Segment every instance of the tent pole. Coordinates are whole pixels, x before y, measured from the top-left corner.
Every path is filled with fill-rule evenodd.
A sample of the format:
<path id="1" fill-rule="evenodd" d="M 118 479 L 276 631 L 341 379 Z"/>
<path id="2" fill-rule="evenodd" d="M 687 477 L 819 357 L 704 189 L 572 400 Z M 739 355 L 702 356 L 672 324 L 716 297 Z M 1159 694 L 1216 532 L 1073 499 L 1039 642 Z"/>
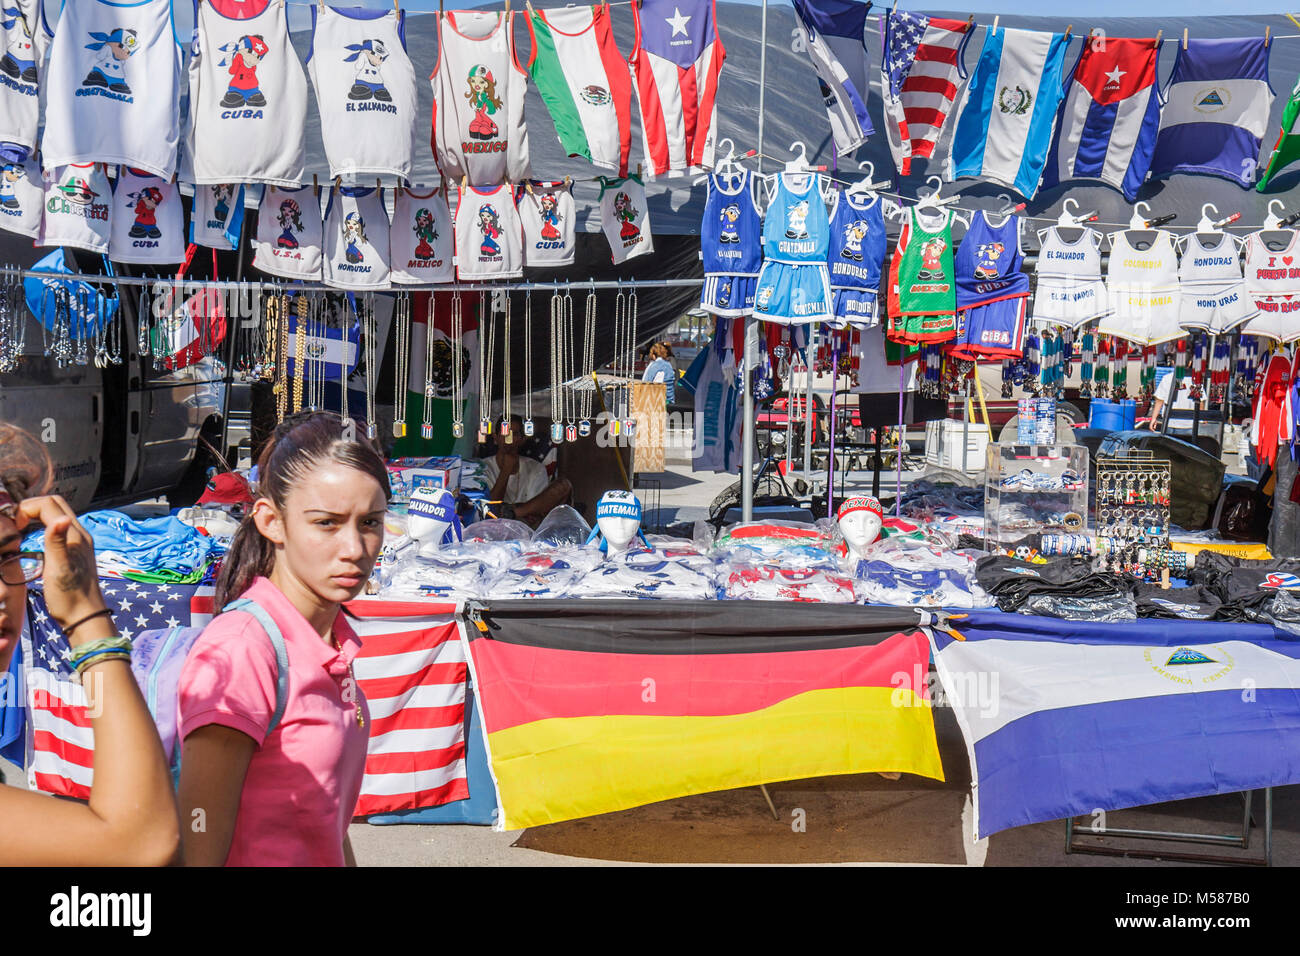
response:
<path id="1" fill-rule="evenodd" d="M 809 339 L 805 347 L 805 387 L 803 473 L 806 481 L 811 481 L 811 460 L 815 420 L 813 406 L 813 375 L 812 364 L 815 358 L 818 333 L 816 323 L 810 329 Z"/>
<path id="2" fill-rule="evenodd" d="M 766 46 L 768 7 L 767 0 L 762 1 L 760 48 L 760 79 L 759 86 L 757 146 L 757 153 L 758 172 L 761 176 L 763 171 L 764 153 L 764 122 L 765 100 Z"/>
<path id="3" fill-rule="evenodd" d="M 742 471 L 741 480 L 742 502 L 742 521 L 749 522 L 753 517 L 754 479 L 754 445 L 756 438 L 754 428 L 755 412 L 752 377 L 758 354 L 758 322 L 750 317 L 744 317 L 744 343 L 743 382 L 744 388 L 743 401 Z"/>

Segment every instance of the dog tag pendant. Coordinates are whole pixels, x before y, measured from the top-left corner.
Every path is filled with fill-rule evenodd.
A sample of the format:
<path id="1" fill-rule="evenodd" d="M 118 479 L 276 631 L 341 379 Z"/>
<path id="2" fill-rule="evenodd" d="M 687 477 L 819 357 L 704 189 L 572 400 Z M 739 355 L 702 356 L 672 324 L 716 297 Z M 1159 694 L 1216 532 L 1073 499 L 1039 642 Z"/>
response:
<path id="1" fill-rule="evenodd" d="M 577 439 L 577 427 L 573 424 L 568 424 L 565 429 L 565 440 L 568 442 L 575 442 Z"/>
<path id="2" fill-rule="evenodd" d="M 535 431 L 535 427 L 532 419 L 530 418 L 523 421 L 523 434 L 527 437 L 533 437 Z"/>
<path id="3" fill-rule="evenodd" d="M 584 419 L 578 424 L 578 434 L 583 437 L 588 437 L 591 433 L 591 421 Z"/>
<path id="4" fill-rule="evenodd" d="M 624 434 L 629 438 L 634 437 L 636 430 L 636 420 L 631 418 L 624 420 Z"/>
<path id="5" fill-rule="evenodd" d="M 504 442 L 511 445 L 515 439 L 511 431 L 510 419 L 502 419 L 500 426 L 500 434 Z"/>
<path id="6" fill-rule="evenodd" d="M 431 439 L 433 436 L 433 431 L 432 424 L 421 424 L 421 437 L 424 439 Z M 463 425 L 456 423 L 453 426 L 453 435 L 458 438 L 463 436 Z"/>
<path id="7" fill-rule="evenodd" d="M 393 432 L 393 437 L 398 438 L 406 437 L 406 422 L 398 421 L 393 424 L 392 430 Z"/>
<path id="8" fill-rule="evenodd" d="M 610 425 L 610 434 L 615 437 L 619 436 L 621 433 L 621 420 L 617 418 L 612 418 Z"/>
<path id="9" fill-rule="evenodd" d="M 553 422 L 551 429 L 551 441 L 556 444 L 561 443 L 564 439 L 564 428 L 561 422 Z"/>

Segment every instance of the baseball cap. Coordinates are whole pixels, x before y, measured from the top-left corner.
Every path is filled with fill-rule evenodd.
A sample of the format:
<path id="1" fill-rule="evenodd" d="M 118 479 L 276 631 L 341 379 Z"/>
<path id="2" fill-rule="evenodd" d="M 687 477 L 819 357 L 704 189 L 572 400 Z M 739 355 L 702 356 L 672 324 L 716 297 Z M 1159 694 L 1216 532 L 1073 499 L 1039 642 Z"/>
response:
<path id="1" fill-rule="evenodd" d="M 204 491 L 197 503 L 201 505 L 212 504 L 222 505 L 245 504 L 252 504 L 254 500 L 249 484 L 241 475 L 233 472 L 224 472 L 213 476 L 208 482 Z"/>

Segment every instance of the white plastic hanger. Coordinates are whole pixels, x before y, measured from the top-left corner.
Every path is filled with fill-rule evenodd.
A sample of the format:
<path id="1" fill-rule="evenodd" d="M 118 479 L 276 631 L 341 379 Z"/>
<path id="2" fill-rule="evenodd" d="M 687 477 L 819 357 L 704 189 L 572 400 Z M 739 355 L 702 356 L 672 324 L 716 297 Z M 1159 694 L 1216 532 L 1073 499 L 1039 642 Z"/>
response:
<path id="1" fill-rule="evenodd" d="M 1207 211 L 1213 211 L 1217 217 L 1219 211 L 1214 203 L 1206 203 L 1202 205 L 1201 216 L 1196 226 L 1195 233 L 1198 237 L 1221 237 L 1225 235 L 1224 226 L 1240 218 L 1240 213 L 1235 213 L 1221 220 L 1212 220 Z M 1179 237 L 1174 241 L 1182 251 L 1186 246 L 1187 240 L 1191 233 Z M 1236 236 L 1228 235 L 1238 249 L 1245 241 Z"/>
<path id="2" fill-rule="evenodd" d="M 723 142 L 727 145 L 727 152 L 722 158 L 716 162 L 713 171 L 720 180 L 734 180 L 742 170 L 738 168 L 734 142 L 730 137 L 724 137 L 718 141 L 717 150 L 721 150 Z M 704 182 L 709 178 L 709 174 L 706 173 L 695 178 L 692 185 L 698 185 Z"/>
<path id="3" fill-rule="evenodd" d="M 1117 237 L 1125 234 L 1126 242 L 1134 248 L 1140 251 L 1146 251 L 1154 246 L 1160 231 L 1148 227 L 1148 218 L 1150 214 L 1150 205 L 1144 201 L 1140 201 L 1135 204 L 1127 229 L 1110 233 L 1107 237 L 1113 249 Z"/>
<path id="4" fill-rule="evenodd" d="M 1067 242 L 1074 242 L 1082 235 L 1086 228 L 1083 224 L 1096 218 L 1096 213 L 1091 211 L 1083 214 L 1078 212 L 1078 201 L 1073 197 L 1066 197 L 1062 203 L 1062 210 L 1056 222 L 1057 233 Z M 1049 229 L 1044 228 L 1037 231 L 1040 244 L 1044 241 Z"/>
<path id="5" fill-rule="evenodd" d="M 1274 213 L 1274 204 L 1278 206 L 1281 212 L 1285 213 L 1285 207 L 1282 201 L 1278 199 L 1271 199 L 1268 205 L 1268 211 L 1259 234 L 1261 239 L 1267 247 L 1277 244 L 1289 245 L 1294 237 L 1294 230 L 1282 227 L 1282 217 Z"/>
<path id="6" fill-rule="evenodd" d="M 889 180 L 874 182 L 874 164 L 868 160 L 858 162 L 858 170 L 867 170 L 865 178 L 854 183 L 846 190 L 846 195 L 865 195 L 870 193 L 878 194 L 879 190 L 886 189 L 893 183 Z M 893 219 L 901 219 L 901 208 L 898 203 L 881 195 L 878 200 L 881 204 L 882 213 L 885 217 Z"/>
<path id="7" fill-rule="evenodd" d="M 959 197 L 955 195 L 941 198 L 940 194 L 943 184 L 942 178 L 937 175 L 929 175 L 926 180 L 926 187 L 934 183 L 933 191 L 923 195 L 918 187 L 918 200 L 914 208 L 917 210 L 937 208 L 956 202 Z M 970 226 L 970 220 L 959 213 L 954 212 L 950 214 L 953 220 L 961 222 L 967 230 Z"/>
<path id="8" fill-rule="evenodd" d="M 795 141 L 788 149 L 793 154 L 797 146 L 799 154 L 798 159 L 792 159 L 786 162 L 784 166 L 784 171 L 790 173 L 796 173 L 809 172 L 810 168 L 807 161 L 807 152 L 806 147 L 803 141 Z"/>

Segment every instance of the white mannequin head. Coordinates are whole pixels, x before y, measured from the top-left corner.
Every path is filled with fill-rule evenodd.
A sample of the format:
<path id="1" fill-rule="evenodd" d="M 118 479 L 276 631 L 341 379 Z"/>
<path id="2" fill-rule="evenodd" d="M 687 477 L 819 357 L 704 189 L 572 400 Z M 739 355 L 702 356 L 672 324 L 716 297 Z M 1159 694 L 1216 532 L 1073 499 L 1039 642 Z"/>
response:
<path id="1" fill-rule="evenodd" d="M 613 490 L 605 493 L 597 504 L 596 513 L 597 521 L 593 536 L 598 533 L 603 540 L 602 549 L 609 555 L 626 551 L 630 543 L 640 535 L 641 503 L 631 491 Z"/>
<path id="2" fill-rule="evenodd" d="M 417 488 L 412 492 L 408 509 L 407 534 L 419 546 L 421 555 L 435 553 L 445 544 L 459 542 L 461 538 L 461 526 L 456 511 L 456 498 L 447 489 Z"/>
<path id="3" fill-rule="evenodd" d="M 882 509 L 878 500 L 870 496 L 861 496 L 847 499 L 842 503 L 837 514 L 838 525 L 847 547 L 850 557 L 862 558 L 866 549 L 879 538 L 882 526 Z"/>

